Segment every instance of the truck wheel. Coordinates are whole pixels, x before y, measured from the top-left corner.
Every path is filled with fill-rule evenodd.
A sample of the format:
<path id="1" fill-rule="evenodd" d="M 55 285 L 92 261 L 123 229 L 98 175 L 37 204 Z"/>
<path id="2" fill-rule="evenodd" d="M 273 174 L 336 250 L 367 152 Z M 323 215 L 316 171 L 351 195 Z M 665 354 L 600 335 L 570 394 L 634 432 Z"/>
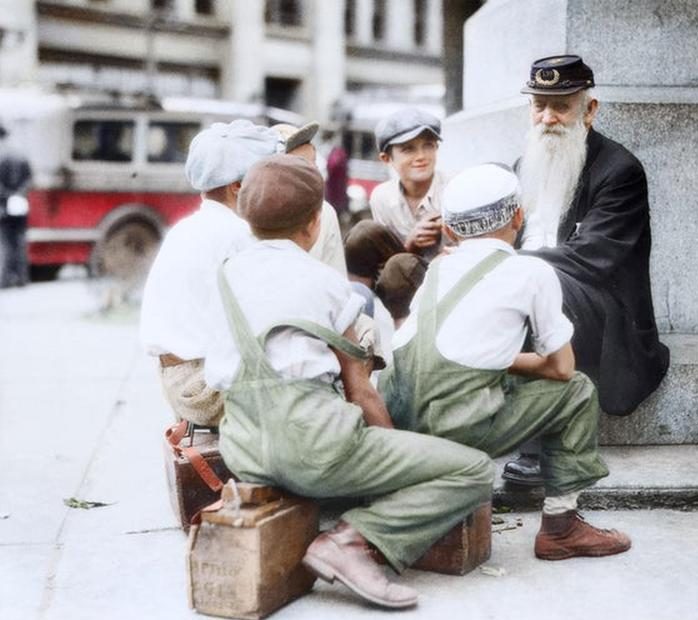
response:
<path id="1" fill-rule="evenodd" d="M 93 251 L 92 266 L 92 274 L 99 276 L 108 276 L 127 283 L 136 284 L 143 282 L 153 261 L 160 242 L 160 236 L 157 230 L 147 223 L 134 220 L 117 225 L 108 232 L 103 240 L 98 243 Z"/>

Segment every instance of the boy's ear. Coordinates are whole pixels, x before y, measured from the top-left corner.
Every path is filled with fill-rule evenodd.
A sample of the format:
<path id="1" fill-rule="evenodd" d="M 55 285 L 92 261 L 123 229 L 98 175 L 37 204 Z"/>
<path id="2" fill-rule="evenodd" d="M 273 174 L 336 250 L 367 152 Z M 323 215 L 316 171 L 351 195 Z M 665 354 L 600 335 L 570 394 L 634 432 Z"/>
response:
<path id="1" fill-rule="evenodd" d="M 511 224 L 514 231 L 517 232 L 521 229 L 524 221 L 524 213 L 523 208 L 519 206 L 512 217 Z"/>
<path id="2" fill-rule="evenodd" d="M 379 155 L 379 159 L 384 163 L 390 163 L 391 159 L 389 153 L 385 152 L 380 152 Z"/>

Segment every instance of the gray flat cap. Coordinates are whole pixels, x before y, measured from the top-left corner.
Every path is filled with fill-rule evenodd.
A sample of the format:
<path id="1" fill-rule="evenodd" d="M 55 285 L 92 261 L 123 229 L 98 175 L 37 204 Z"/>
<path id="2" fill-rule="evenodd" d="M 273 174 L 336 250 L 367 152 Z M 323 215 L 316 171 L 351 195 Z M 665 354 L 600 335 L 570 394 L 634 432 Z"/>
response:
<path id="1" fill-rule="evenodd" d="M 399 110 L 379 122 L 374 130 L 378 152 L 384 152 L 391 145 L 404 143 L 416 137 L 426 130 L 431 132 L 436 138 L 440 140 L 441 123 L 438 118 L 429 113 L 412 107 Z"/>
<path id="2" fill-rule="evenodd" d="M 277 150 L 279 142 L 277 133 L 266 127 L 256 125 L 248 120 L 236 120 L 230 123 L 215 123 L 195 136 L 190 145 L 185 168 L 185 176 L 194 189 L 201 191 L 207 191 L 241 180 L 252 165 L 259 160 L 274 154 Z"/>
<path id="3" fill-rule="evenodd" d="M 310 142 L 316 134 L 320 126 L 317 122 L 311 122 L 299 128 L 293 125 L 281 123 L 272 126 L 271 129 L 276 131 L 279 135 L 281 141 L 284 145 L 286 153 L 290 153 L 297 147 Z"/>

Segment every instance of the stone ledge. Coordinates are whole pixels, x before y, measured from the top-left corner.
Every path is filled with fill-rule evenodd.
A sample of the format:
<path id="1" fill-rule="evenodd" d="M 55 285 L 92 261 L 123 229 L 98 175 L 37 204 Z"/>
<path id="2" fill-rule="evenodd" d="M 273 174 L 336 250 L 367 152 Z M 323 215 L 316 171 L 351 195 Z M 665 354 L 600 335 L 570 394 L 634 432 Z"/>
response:
<path id="1" fill-rule="evenodd" d="M 663 508 L 690 511 L 698 510 L 698 447 L 694 445 L 671 446 L 602 447 L 601 452 L 608 466 L 610 473 L 608 477 L 599 481 L 595 486 L 583 492 L 579 501 L 580 508 L 586 510 L 605 510 Z M 542 507 L 543 488 L 528 489 L 515 485 L 505 484 L 501 478 L 504 464 L 516 455 L 496 459 L 497 470 L 493 501 L 493 507 L 501 509 L 505 507 L 515 510 L 538 510 Z"/>
<path id="2" fill-rule="evenodd" d="M 599 440 L 602 445 L 641 445 L 698 444 L 698 334 L 667 334 L 659 337 L 669 347 L 671 354 L 671 363 L 666 376 L 659 388 L 631 415 L 623 418 L 605 415 L 601 417 L 599 431 Z"/>

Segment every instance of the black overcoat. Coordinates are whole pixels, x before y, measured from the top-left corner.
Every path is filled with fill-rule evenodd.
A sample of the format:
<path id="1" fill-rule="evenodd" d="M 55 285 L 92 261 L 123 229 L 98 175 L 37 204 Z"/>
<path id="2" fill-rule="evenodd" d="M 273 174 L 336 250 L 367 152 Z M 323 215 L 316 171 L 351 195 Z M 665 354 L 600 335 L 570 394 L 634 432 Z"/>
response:
<path id="1" fill-rule="evenodd" d="M 590 128 L 587 139 L 587 157 L 572 205 L 560 222 L 557 247 L 541 249 L 527 253 L 541 257 L 555 268 L 562 286 L 564 310 L 576 328 L 572 343 L 577 359 L 577 368 L 590 376 L 598 386 L 601 408 L 609 414 L 627 415 L 658 387 L 668 368 L 669 351 L 658 339 L 651 294 L 649 270 L 651 239 L 647 183 L 642 163 L 622 146 Z"/>

